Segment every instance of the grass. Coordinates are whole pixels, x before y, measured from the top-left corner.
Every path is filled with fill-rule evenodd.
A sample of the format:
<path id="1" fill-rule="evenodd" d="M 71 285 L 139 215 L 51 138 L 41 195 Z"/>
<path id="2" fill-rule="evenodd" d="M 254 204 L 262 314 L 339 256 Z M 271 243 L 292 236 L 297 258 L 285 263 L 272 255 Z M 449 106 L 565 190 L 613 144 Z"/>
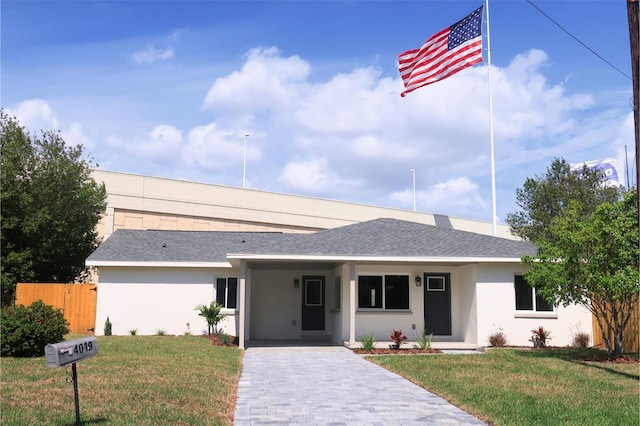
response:
<path id="1" fill-rule="evenodd" d="M 399 374 L 440 396 L 491 424 L 500 425 L 585 425 L 628 425 L 637 424 L 640 417 L 639 363 L 623 364 L 579 361 L 587 357 L 592 358 L 593 352 L 578 349 L 519 350 L 515 349 L 497 349 L 481 355 L 391 356 L 366 358 Z"/>
<path id="2" fill-rule="evenodd" d="M 77 364 L 81 421 L 85 424 L 133 425 L 188 424 L 232 425 L 238 380 L 240 374 L 242 351 L 236 348 L 212 346 L 208 339 L 194 336 L 111 336 L 98 338 L 98 355 Z M 73 385 L 65 381 L 71 375 L 64 368 L 52 369 L 46 367 L 44 358 L 4 358 L 0 359 L 2 377 L 0 396 L 1 413 L 0 422 L 4 425 L 40 424 L 45 425 L 69 425 L 75 423 L 75 411 Z"/>

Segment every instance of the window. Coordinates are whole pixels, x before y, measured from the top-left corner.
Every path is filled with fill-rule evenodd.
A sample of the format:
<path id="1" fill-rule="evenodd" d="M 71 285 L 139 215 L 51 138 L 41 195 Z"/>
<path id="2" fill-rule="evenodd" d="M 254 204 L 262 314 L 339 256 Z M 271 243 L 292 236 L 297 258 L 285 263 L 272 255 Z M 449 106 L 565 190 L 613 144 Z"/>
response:
<path id="1" fill-rule="evenodd" d="M 224 307 L 224 308 L 233 309 L 237 308 L 237 295 L 238 279 L 234 277 L 228 278 L 217 278 L 216 283 L 216 302 Z"/>
<path id="2" fill-rule="evenodd" d="M 362 275 L 358 277 L 358 308 L 363 309 L 409 310 L 409 275 L 384 275 L 368 276 Z"/>
<path id="3" fill-rule="evenodd" d="M 538 294 L 536 290 L 527 283 L 523 276 L 519 275 L 515 275 L 515 294 L 516 310 L 523 310 L 543 312 L 553 312 L 553 305 L 548 302 Z"/>

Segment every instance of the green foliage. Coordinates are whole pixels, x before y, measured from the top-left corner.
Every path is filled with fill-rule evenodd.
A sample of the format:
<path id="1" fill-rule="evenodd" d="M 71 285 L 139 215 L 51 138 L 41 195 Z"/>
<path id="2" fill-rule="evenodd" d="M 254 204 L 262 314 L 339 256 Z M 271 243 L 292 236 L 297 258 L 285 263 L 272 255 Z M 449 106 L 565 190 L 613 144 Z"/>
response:
<path id="1" fill-rule="evenodd" d="M 159 336 L 164 336 L 166 335 L 166 331 L 161 329 L 159 329 L 156 331 L 156 335 Z"/>
<path id="2" fill-rule="evenodd" d="M 107 336 L 111 336 L 112 334 L 112 324 L 110 321 L 109 316 L 108 315 L 107 317 L 104 324 L 104 335 Z"/>
<path id="3" fill-rule="evenodd" d="M 375 345 L 375 338 L 373 334 L 372 333 L 370 334 L 365 334 L 360 336 L 358 340 L 358 342 L 362 345 L 362 349 L 367 352 L 371 352 L 374 349 Z"/>
<path id="4" fill-rule="evenodd" d="M 133 336 L 137 335 L 137 329 L 131 329 L 130 331 L 129 329 L 129 333 L 132 337 Z"/>
<path id="5" fill-rule="evenodd" d="M 43 131 L 40 137 L 31 135 L 15 120 L 0 109 L 0 152 L 1 258 L 0 265 L 2 306 L 12 305 L 15 298 L 15 287 L 17 282 L 70 282 L 85 278 L 88 272 L 83 262 L 99 243 L 96 226 L 106 207 L 106 193 L 104 185 L 98 185 L 90 176 L 92 161 L 83 159 L 83 146 L 68 147 L 57 132 Z"/>
<path id="6" fill-rule="evenodd" d="M 27 307 L 23 305 L 11 306 L 2 309 L 0 313 L 0 330 L 1 352 L 2 356 L 29 357 L 44 355 L 44 348 L 47 344 L 61 342 L 65 334 L 69 332 L 68 324 L 61 311 L 46 304 L 39 300 Z"/>
<path id="7" fill-rule="evenodd" d="M 423 326 L 420 333 L 416 332 L 416 341 L 421 349 L 425 350 L 429 350 L 431 347 L 431 345 L 433 337 L 433 333 L 427 334 L 426 324 L 423 324 Z"/>
<path id="8" fill-rule="evenodd" d="M 525 274 L 526 280 L 539 291 L 544 298 L 556 304 L 579 304 L 592 311 L 598 320 L 607 351 L 610 357 L 622 356 L 624 345 L 624 330 L 639 299 L 640 285 L 637 196 L 636 189 L 626 192 L 621 201 L 600 204 L 592 214 L 585 215 L 583 207 L 579 202 L 571 201 L 561 216 L 557 218 L 547 231 L 549 237 L 538 241 L 538 255 L 523 259 L 531 267 Z"/>
<path id="9" fill-rule="evenodd" d="M 550 239 L 549 230 L 557 218 L 561 216 L 571 201 L 578 203 L 575 207 L 581 215 L 588 215 L 594 211 L 597 206 L 605 202 L 616 202 L 619 197 L 619 190 L 602 184 L 603 175 L 597 170 L 590 170 L 585 167 L 581 170 L 571 172 L 570 165 L 564 160 L 556 158 L 548 168 L 545 175 L 532 178 L 527 178 L 522 188 L 516 189 L 516 201 L 521 211 L 507 215 L 506 220 L 513 235 L 536 244 L 542 239 Z"/>
<path id="10" fill-rule="evenodd" d="M 218 304 L 216 301 L 212 301 L 209 306 L 202 304 L 195 307 L 195 310 L 199 310 L 199 315 L 205 318 L 208 326 L 208 334 L 218 334 L 219 332 L 217 327 L 220 322 L 226 319 L 226 315 L 221 313 L 222 305 Z"/>
<path id="11" fill-rule="evenodd" d="M 225 333 L 221 333 L 219 334 L 220 338 L 220 343 L 223 345 L 230 345 L 232 341 L 231 337 L 227 334 Z"/>

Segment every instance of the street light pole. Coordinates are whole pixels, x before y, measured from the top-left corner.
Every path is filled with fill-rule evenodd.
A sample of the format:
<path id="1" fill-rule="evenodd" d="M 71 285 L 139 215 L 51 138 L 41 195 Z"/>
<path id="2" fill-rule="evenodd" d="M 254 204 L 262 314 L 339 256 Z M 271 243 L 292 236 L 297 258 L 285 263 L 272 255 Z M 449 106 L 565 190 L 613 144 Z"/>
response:
<path id="1" fill-rule="evenodd" d="M 250 136 L 249 133 L 245 133 L 244 136 L 244 140 L 243 159 L 243 188 L 246 188 L 246 155 L 247 141 L 247 137 Z"/>
<path id="2" fill-rule="evenodd" d="M 416 209 L 416 186 L 415 175 L 415 171 L 414 169 L 410 169 L 411 174 L 412 172 L 413 190 L 413 210 L 415 213 Z"/>

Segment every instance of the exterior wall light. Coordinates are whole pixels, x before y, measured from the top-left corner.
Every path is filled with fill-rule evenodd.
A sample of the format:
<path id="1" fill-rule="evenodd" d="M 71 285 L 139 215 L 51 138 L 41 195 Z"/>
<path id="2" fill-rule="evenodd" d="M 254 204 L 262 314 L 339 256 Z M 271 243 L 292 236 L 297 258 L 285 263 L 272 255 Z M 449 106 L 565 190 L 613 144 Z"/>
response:
<path id="1" fill-rule="evenodd" d="M 421 285 L 421 278 L 420 276 L 416 276 L 415 279 L 415 283 L 417 287 L 420 287 Z"/>
<path id="2" fill-rule="evenodd" d="M 294 279 L 294 288 L 299 288 L 300 283 L 299 279 L 295 278 L 297 279 Z"/>

